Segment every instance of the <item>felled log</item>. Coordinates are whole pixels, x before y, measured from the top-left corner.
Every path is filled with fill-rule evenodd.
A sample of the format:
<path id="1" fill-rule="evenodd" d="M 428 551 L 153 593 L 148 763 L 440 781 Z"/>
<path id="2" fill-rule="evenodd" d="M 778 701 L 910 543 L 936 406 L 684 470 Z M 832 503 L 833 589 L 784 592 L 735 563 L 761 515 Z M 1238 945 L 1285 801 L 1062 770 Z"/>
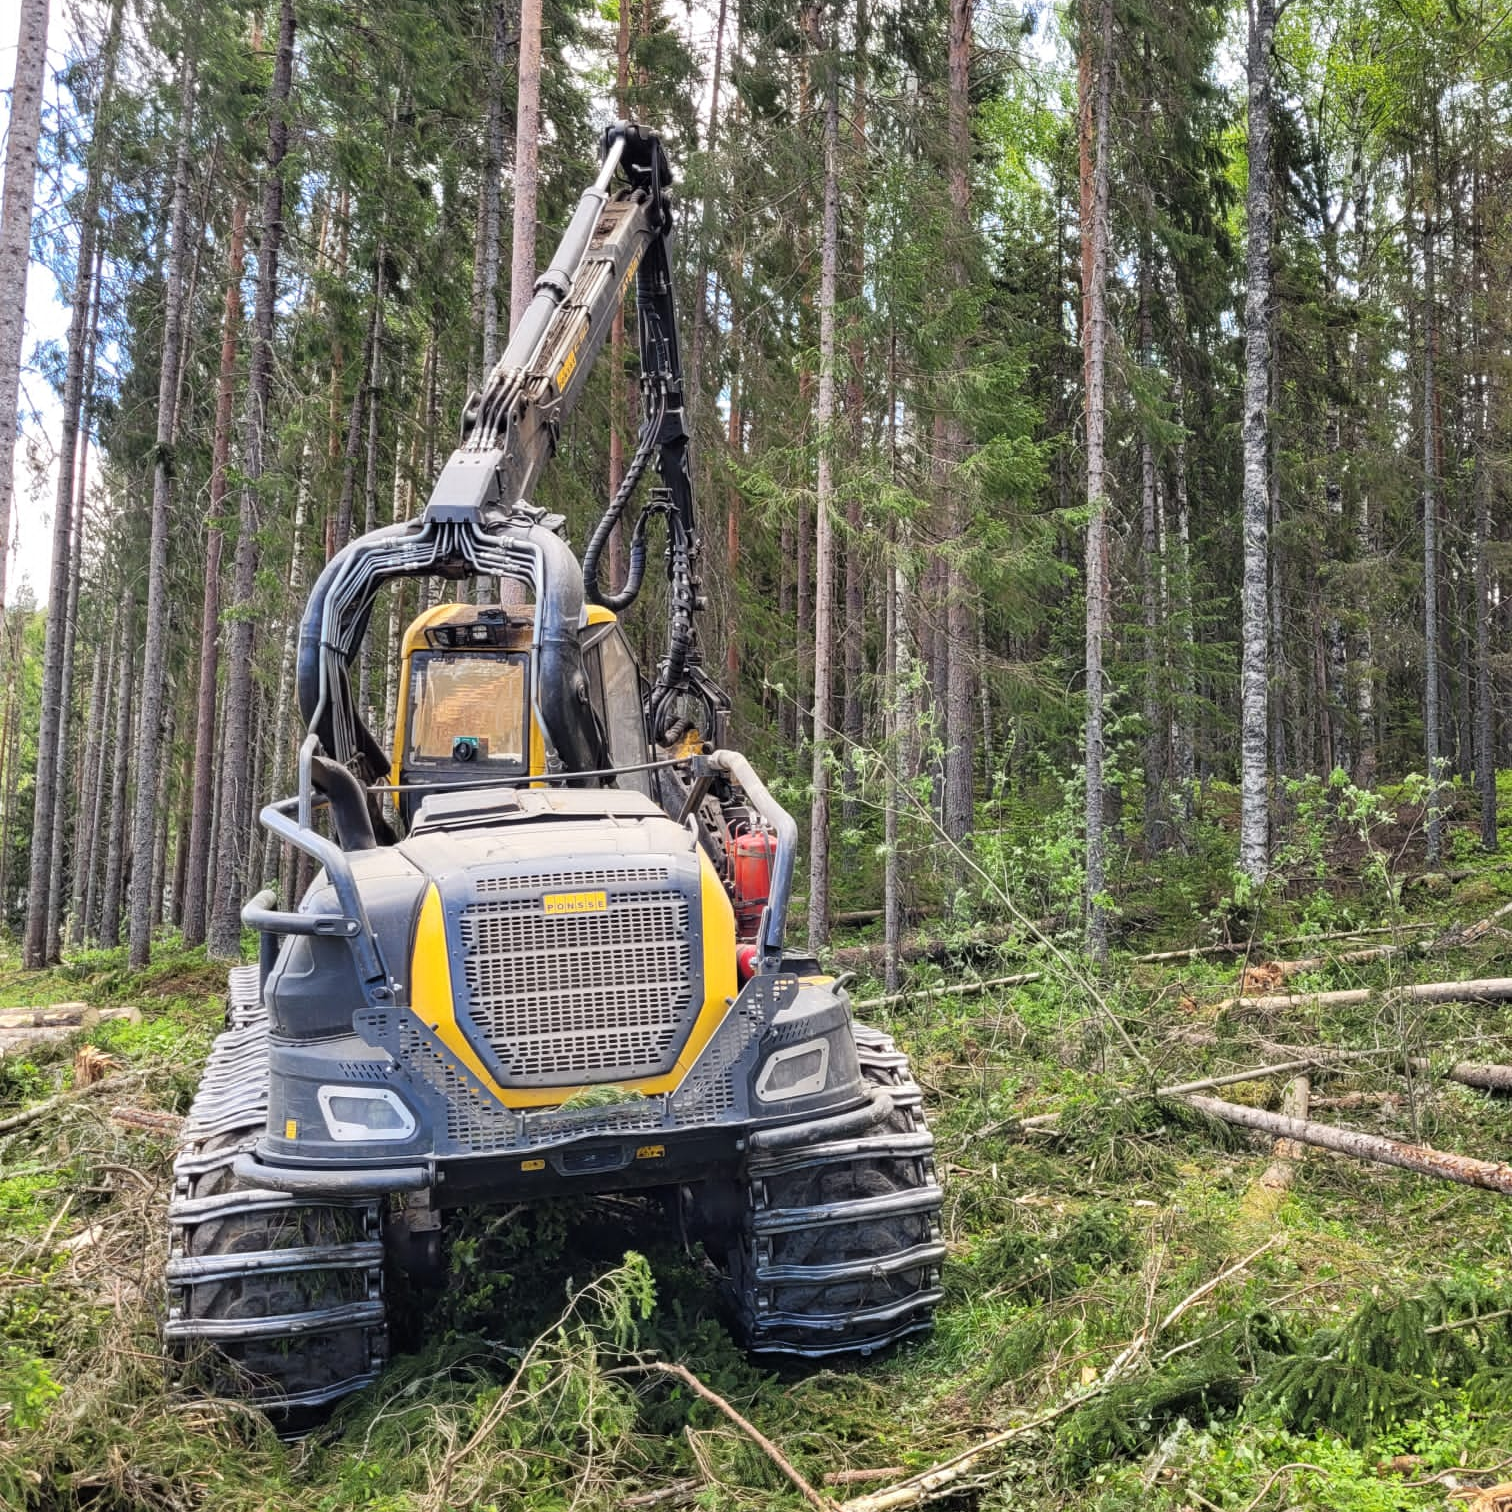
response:
<path id="1" fill-rule="evenodd" d="M 1470 1062 L 1460 1062 L 1452 1066 L 1445 1074 L 1447 1079 L 1470 1087 L 1507 1093 L 1512 1093 L 1512 1066 L 1483 1064 Z"/>
<path id="2" fill-rule="evenodd" d="M 899 958 L 906 963 L 941 963 L 951 960 L 971 960 L 989 956 L 996 957 L 999 946 L 1022 933 L 1022 925 L 995 926 L 982 930 L 965 940 L 951 941 L 918 937 L 907 940 L 900 947 Z M 884 965 L 887 955 L 885 943 L 875 942 L 870 944 L 835 948 L 825 952 L 825 959 L 837 969 L 853 970 Z"/>
<path id="3" fill-rule="evenodd" d="M 1490 1162 L 1380 1136 L 1337 1127 L 1191 1093 L 1181 1098 L 1189 1107 L 1225 1122 L 1341 1153 L 1369 1162 L 1384 1164 L 1512 1196 L 1512 1165 L 1502 1162 Z"/>
<path id="4" fill-rule="evenodd" d="M 184 1120 L 181 1115 L 161 1110 L 145 1109 L 124 1105 L 113 1108 L 108 1115 L 110 1122 L 119 1126 L 175 1138 L 181 1130 Z"/>
<path id="5" fill-rule="evenodd" d="M 940 987 L 901 992 L 855 1002 L 853 1008 L 866 1009 L 919 999 L 969 995 L 988 990 L 1024 985 L 1040 980 L 1043 974 L 1039 972 L 1030 972 L 979 981 L 974 981 Z"/>
<path id="6" fill-rule="evenodd" d="M 80 1032 L 95 1028 L 99 1023 L 114 1021 L 141 1022 L 141 1012 L 134 1006 L 95 1007 L 79 1001 L 36 1008 L 0 1010 L 0 1055 L 17 1052 L 37 1045 L 60 1042 Z"/>
<path id="7" fill-rule="evenodd" d="M 1217 1005 L 1219 1013 L 1240 1007 L 1263 1012 L 1313 1006 L 1346 1006 L 1363 1004 L 1378 996 L 1402 1000 L 1433 1003 L 1503 1001 L 1512 998 L 1512 978 L 1488 978 L 1451 982 L 1441 982 L 1401 986 L 1388 989 L 1353 989 L 1312 993 L 1277 994 L 1227 999 Z"/>

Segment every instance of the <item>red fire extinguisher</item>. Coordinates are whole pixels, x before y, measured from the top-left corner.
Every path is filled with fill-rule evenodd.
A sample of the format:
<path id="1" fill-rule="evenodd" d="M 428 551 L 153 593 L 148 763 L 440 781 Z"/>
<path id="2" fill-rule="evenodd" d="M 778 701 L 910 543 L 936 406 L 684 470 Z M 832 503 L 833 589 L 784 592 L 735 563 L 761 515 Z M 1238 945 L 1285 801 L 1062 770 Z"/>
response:
<path id="1" fill-rule="evenodd" d="M 764 829 L 751 829 L 735 837 L 731 846 L 733 870 L 733 896 L 737 925 L 737 937 L 742 940 L 753 940 L 759 927 L 762 913 L 769 900 L 772 868 L 775 857 L 776 837 Z"/>

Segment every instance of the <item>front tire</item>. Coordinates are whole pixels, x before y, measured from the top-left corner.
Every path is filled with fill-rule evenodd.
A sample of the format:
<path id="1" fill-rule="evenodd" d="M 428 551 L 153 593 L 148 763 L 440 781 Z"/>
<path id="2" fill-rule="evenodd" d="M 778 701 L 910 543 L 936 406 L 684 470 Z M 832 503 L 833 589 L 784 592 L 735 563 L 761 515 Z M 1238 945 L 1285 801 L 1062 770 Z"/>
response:
<path id="1" fill-rule="evenodd" d="M 335 1403 L 376 1379 L 388 1356 L 380 1206 L 374 1201 L 303 1200 L 244 1184 L 231 1169 L 238 1154 L 252 1149 L 265 1130 L 268 1105 L 267 1017 L 259 995 L 257 967 L 242 967 L 231 972 L 227 1030 L 215 1041 L 175 1159 L 164 1341 L 182 1379 L 193 1390 L 241 1399 L 265 1412 L 282 1433 L 298 1435 L 323 1420 Z"/>
<path id="2" fill-rule="evenodd" d="M 847 1353 L 867 1355 L 932 1327 L 945 1251 L 939 1224 L 943 1195 L 934 1170 L 932 1141 L 906 1057 L 882 1031 L 855 1023 L 853 1030 L 863 1077 L 889 1097 L 892 1111 L 860 1137 L 817 1142 L 791 1150 L 753 1151 L 748 1161 L 746 1209 L 731 1266 L 738 1318 L 747 1346 L 754 1352 L 816 1357 Z"/>

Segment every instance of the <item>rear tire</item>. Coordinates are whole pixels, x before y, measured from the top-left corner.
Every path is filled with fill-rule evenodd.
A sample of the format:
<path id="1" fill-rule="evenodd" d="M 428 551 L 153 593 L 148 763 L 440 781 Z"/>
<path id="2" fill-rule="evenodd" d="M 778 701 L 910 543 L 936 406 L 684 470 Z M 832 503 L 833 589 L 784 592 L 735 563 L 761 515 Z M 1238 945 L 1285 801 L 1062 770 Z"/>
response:
<path id="1" fill-rule="evenodd" d="M 215 1041 L 175 1159 L 175 1196 L 171 1205 L 165 1342 L 185 1385 L 200 1392 L 237 1398 L 264 1411 L 283 1434 L 296 1436 L 319 1423 L 339 1400 L 375 1380 L 387 1358 L 381 1208 L 377 1201 L 311 1201 L 248 1186 L 232 1170 L 236 1155 L 252 1149 L 265 1130 L 268 1104 L 267 1018 L 259 997 L 257 967 L 243 967 L 231 972 L 228 1029 Z"/>
<path id="2" fill-rule="evenodd" d="M 907 1336 L 929 1330 L 940 1297 L 939 1274 L 945 1251 L 938 1222 L 943 1196 L 933 1167 L 933 1141 L 924 1119 L 921 1094 L 889 1035 L 858 1023 L 852 1027 L 863 1074 L 869 1085 L 887 1090 L 892 1112 L 860 1137 L 819 1142 L 790 1151 L 753 1151 L 748 1163 L 747 1204 L 731 1266 L 740 1326 L 751 1351 L 815 1357 L 846 1353 L 871 1354 Z"/>

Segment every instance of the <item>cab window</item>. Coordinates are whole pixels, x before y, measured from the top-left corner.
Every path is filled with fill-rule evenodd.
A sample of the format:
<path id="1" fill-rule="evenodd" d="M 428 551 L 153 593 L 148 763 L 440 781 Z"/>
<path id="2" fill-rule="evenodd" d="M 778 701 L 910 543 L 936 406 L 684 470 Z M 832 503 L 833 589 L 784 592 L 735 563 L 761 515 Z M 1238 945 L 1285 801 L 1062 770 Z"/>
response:
<path id="1" fill-rule="evenodd" d="M 604 639 L 599 646 L 603 700 L 603 717 L 613 763 L 617 768 L 642 765 L 647 762 L 649 749 L 645 732 L 639 672 L 622 634 L 616 626 Z M 617 778 L 617 786 L 651 795 L 651 773 L 643 771 L 625 774 Z"/>
<path id="2" fill-rule="evenodd" d="M 528 754 L 527 656 L 520 654 L 485 652 L 416 652 L 412 658 L 410 676 L 410 715 L 405 765 L 474 764 L 486 770 L 524 771 Z"/>

